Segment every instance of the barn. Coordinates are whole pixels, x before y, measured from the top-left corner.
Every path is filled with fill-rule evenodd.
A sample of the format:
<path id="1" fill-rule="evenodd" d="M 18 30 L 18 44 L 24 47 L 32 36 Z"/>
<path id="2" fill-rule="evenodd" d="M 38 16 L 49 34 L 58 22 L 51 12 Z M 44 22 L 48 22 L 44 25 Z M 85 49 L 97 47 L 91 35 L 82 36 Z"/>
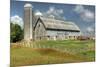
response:
<path id="1" fill-rule="evenodd" d="M 70 39 L 77 39 L 78 36 L 80 36 L 80 30 L 79 28 L 74 22 L 62 20 L 55 19 L 54 17 L 46 17 L 42 15 L 38 14 L 36 14 L 38 15 L 34 14 L 33 8 L 32 10 L 32 5 L 30 4 L 25 4 L 24 7 L 24 40 L 63 40 L 67 39 L 65 40 Z"/>

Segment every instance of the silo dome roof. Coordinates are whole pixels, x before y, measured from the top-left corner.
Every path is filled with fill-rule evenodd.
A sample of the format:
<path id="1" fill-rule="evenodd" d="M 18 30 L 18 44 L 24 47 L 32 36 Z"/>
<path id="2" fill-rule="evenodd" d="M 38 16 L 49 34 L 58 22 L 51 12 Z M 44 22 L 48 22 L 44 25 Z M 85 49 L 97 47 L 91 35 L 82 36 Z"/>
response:
<path id="1" fill-rule="evenodd" d="M 23 6 L 26 7 L 31 7 L 33 6 L 29 3 L 27 3 Z"/>
<path id="2" fill-rule="evenodd" d="M 42 16 L 42 13 L 39 11 L 35 13 L 35 16 Z"/>

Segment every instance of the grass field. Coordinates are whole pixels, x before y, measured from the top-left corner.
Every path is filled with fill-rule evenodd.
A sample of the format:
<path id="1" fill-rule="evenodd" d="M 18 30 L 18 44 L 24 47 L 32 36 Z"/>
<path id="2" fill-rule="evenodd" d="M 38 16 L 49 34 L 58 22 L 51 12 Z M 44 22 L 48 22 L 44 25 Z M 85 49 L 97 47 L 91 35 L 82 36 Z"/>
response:
<path id="1" fill-rule="evenodd" d="M 39 41 L 34 43 L 37 44 L 44 45 L 48 46 L 46 45 L 52 46 L 54 45 L 59 47 L 61 49 L 65 49 L 65 48 L 69 50 L 65 52 L 62 52 L 64 51 L 48 48 L 34 48 L 24 47 L 13 45 L 11 45 L 11 64 L 10 62 L 11 67 L 20 66 L 30 65 L 45 64 L 50 64 L 65 63 L 69 63 L 84 62 L 88 62 L 95 61 L 95 41 L 91 40 L 82 41 L 76 40 L 65 40 L 61 41 Z"/>

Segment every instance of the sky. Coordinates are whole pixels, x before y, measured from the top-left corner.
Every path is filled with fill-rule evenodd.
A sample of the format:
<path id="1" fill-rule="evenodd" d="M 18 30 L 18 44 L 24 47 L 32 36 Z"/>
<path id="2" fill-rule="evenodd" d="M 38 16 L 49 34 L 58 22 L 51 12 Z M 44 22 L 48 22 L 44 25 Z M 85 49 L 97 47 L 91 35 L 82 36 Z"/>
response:
<path id="1" fill-rule="evenodd" d="M 24 12 L 23 14 L 24 10 L 24 6 L 27 2 L 28 3 L 32 4 L 33 8 L 33 10 L 35 14 L 38 13 L 43 14 L 41 15 L 50 17 L 52 16 L 57 19 L 62 20 L 74 22 L 80 29 L 83 35 L 88 35 L 86 36 L 91 35 L 93 35 L 94 37 L 95 33 L 95 6 L 93 5 L 89 5 L 73 4 L 66 4 L 50 3 L 37 2 L 29 1 L 31 2 L 27 1 L 21 1 L 11 0 L 10 11 L 10 15 L 11 21 L 18 24 L 22 27 L 23 27 L 23 18 L 24 14 L 23 16 Z"/>

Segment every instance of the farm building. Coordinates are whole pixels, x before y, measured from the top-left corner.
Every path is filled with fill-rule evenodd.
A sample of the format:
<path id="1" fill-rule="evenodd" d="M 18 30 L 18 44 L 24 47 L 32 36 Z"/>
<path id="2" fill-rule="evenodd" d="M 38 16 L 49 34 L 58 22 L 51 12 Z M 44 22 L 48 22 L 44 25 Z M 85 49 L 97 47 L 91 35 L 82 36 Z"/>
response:
<path id="1" fill-rule="evenodd" d="M 25 4 L 24 7 L 24 40 L 45 40 L 43 39 L 48 40 L 57 40 L 72 39 L 76 39 L 79 35 L 80 37 L 80 30 L 79 28 L 74 22 L 61 20 L 56 19 L 53 17 L 51 18 L 45 17 L 42 15 L 38 13 L 36 15 L 32 9 L 32 5 L 30 4 Z"/>

